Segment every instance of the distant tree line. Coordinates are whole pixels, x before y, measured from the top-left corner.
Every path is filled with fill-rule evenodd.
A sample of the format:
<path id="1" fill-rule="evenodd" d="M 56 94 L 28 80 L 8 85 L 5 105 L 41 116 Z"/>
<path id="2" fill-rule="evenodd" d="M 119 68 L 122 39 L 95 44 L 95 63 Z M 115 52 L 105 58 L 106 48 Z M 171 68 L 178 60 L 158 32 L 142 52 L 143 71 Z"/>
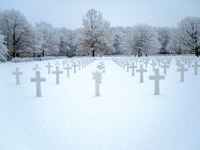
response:
<path id="1" fill-rule="evenodd" d="M 75 56 L 86 56 L 119 55 L 125 55 L 146 56 L 154 54 L 194 54 L 199 57 L 200 53 L 200 17 L 186 17 L 177 24 L 177 27 L 172 28 L 168 27 L 153 27 L 142 23 L 132 27 L 110 27 L 110 22 L 104 19 L 102 13 L 94 9 L 90 9 L 83 18 L 82 23 L 83 27 L 75 30 L 68 29 L 63 27 L 61 28 L 54 28 L 51 24 L 44 22 L 36 23 L 34 26 L 30 24 L 22 13 L 17 10 L 12 9 L 10 10 L 0 11 L 0 61 L 5 61 L 17 57 L 34 57 L 57 56 L 66 56 L 70 57 Z"/>

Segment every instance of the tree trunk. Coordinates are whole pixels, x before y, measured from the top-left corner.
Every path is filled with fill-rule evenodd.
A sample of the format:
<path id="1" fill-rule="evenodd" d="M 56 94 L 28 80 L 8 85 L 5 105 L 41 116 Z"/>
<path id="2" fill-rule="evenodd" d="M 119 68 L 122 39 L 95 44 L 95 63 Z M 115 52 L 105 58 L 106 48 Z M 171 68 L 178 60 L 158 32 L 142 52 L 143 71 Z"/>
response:
<path id="1" fill-rule="evenodd" d="M 178 54 L 180 55 L 181 53 L 181 49 L 179 48 Z"/>
<path id="2" fill-rule="evenodd" d="M 44 43 L 43 42 L 42 49 L 42 57 L 46 56 L 45 55 L 45 47 L 46 47 Z"/>
<path id="3" fill-rule="evenodd" d="M 180 56 L 181 52 L 180 43 L 179 45 L 178 53 Z"/>
<path id="4" fill-rule="evenodd" d="M 138 57 L 140 57 L 140 51 L 138 51 Z"/>
<path id="5" fill-rule="evenodd" d="M 42 52 L 42 57 L 44 57 L 45 53 L 44 49 Z"/>
<path id="6" fill-rule="evenodd" d="M 199 56 L 199 50 L 197 46 L 195 49 L 195 54 L 198 58 Z"/>
<path id="7" fill-rule="evenodd" d="M 96 56 L 95 55 L 95 51 L 93 49 L 92 51 L 92 57 Z"/>
<path id="8" fill-rule="evenodd" d="M 12 51 L 10 47 L 10 45 L 9 34 L 7 32 L 6 43 L 7 41 L 6 45 L 7 43 L 7 48 L 9 52 L 9 58 L 7 59 L 11 60 L 12 58 L 12 54 L 13 56 Z"/>

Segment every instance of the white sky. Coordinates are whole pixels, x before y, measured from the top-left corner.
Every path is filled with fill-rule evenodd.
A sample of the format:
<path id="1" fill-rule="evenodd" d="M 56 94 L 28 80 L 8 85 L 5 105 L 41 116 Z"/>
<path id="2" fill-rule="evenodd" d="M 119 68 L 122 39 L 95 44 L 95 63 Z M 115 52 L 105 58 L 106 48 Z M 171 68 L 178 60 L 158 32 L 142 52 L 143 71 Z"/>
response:
<path id="1" fill-rule="evenodd" d="M 112 26 L 131 26 L 135 25 L 139 23 L 146 23 L 153 26 L 170 26 L 168 27 L 176 26 L 177 22 L 187 16 L 195 16 L 200 17 L 200 0 L 106 0 L 44 0 L 0 0 L 0 9 L 3 10 L 13 8 L 19 10 L 26 16 L 27 20 L 33 24 L 37 22 L 44 21 L 50 23 L 56 27 L 61 27 L 63 26 L 72 29 L 82 27 L 82 18 L 86 13 L 88 9 L 93 8 L 98 10 L 102 12 L 105 19 L 109 20 Z"/>

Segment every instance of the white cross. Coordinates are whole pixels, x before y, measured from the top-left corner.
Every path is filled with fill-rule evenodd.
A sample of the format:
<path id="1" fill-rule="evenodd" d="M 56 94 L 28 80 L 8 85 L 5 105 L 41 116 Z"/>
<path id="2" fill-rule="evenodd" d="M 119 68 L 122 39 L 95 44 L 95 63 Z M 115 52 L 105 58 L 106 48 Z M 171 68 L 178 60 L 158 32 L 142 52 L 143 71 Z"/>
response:
<path id="1" fill-rule="evenodd" d="M 75 61 L 72 66 L 74 69 L 74 73 L 76 73 L 76 67 L 78 66 Z"/>
<path id="2" fill-rule="evenodd" d="M 102 70 L 104 74 L 105 72 L 105 68 L 104 63 L 100 63 L 96 68 L 97 68 L 101 71 Z"/>
<path id="3" fill-rule="evenodd" d="M 62 61 L 63 65 L 63 67 L 64 67 L 66 63 L 66 59 L 65 61 Z"/>
<path id="4" fill-rule="evenodd" d="M 42 96 L 41 91 L 41 82 L 45 82 L 47 80 L 45 78 L 41 78 L 40 75 L 40 71 L 36 71 L 36 78 L 31 78 L 31 82 L 36 82 L 36 95 L 37 97 L 41 97 Z"/>
<path id="5" fill-rule="evenodd" d="M 82 60 L 82 66 L 81 64 L 82 68 L 86 67 L 86 60 Z"/>
<path id="6" fill-rule="evenodd" d="M 57 61 L 55 65 L 55 66 L 59 66 L 60 65 L 58 61 Z"/>
<path id="7" fill-rule="evenodd" d="M 151 80 L 154 80 L 155 82 L 154 93 L 155 95 L 159 95 L 159 80 L 163 79 L 164 81 L 165 77 L 166 76 L 160 76 L 159 71 L 159 69 L 154 69 L 155 75 L 156 76 L 149 76 L 150 81 Z"/>
<path id="8" fill-rule="evenodd" d="M 37 65 L 36 63 L 35 68 L 33 68 L 33 70 L 37 70 L 42 69 L 38 67 L 38 63 Z"/>
<path id="9" fill-rule="evenodd" d="M 188 68 L 190 68 L 191 64 L 191 60 L 189 60 L 187 61 L 188 65 Z"/>
<path id="10" fill-rule="evenodd" d="M 160 68 L 160 63 L 163 61 L 159 59 L 157 61 Z"/>
<path id="11" fill-rule="evenodd" d="M 95 96 L 100 96 L 100 85 L 102 77 L 102 73 L 101 73 L 97 71 L 94 73 L 93 74 L 93 78 L 95 81 Z"/>
<path id="12" fill-rule="evenodd" d="M 82 68 L 84 68 L 84 60 L 82 60 Z"/>
<path id="13" fill-rule="evenodd" d="M 124 70 L 123 66 L 124 67 L 125 60 L 122 59 L 121 62 L 121 66 Z"/>
<path id="14" fill-rule="evenodd" d="M 140 58 L 137 62 L 141 64 L 142 62 L 143 64 L 143 60 L 141 59 Z"/>
<path id="15" fill-rule="evenodd" d="M 151 64 L 153 66 L 153 70 L 154 70 L 156 65 L 157 65 L 154 60 L 153 60 Z"/>
<path id="16" fill-rule="evenodd" d="M 146 69 L 147 67 L 147 66 L 149 63 L 148 59 L 147 61 L 146 59 L 144 62 Z"/>
<path id="17" fill-rule="evenodd" d="M 59 71 L 59 66 L 56 66 L 56 71 L 53 71 L 52 74 L 56 74 L 56 84 L 60 84 L 60 80 L 59 75 L 63 73 L 63 71 Z"/>
<path id="18" fill-rule="evenodd" d="M 69 64 L 66 65 L 68 66 L 63 68 L 67 70 L 67 77 L 70 77 L 70 69 L 72 69 L 69 65 Z"/>
<path id="19" fill-rule="evenodd" d="M 184 61 L 186 66 L 188 59 L 186 57 L 183 61 Z"/>
<path id="20" fill-rule="evenodd" d="M 181 66 L 181 62 L 179 61 L 177 61 L 176 64 L 179 68 Z"/>
<path id="21" fill-rule="evenodd" d="M 104 74 L 105 72 L 105 64 L 103 63 L 101 64 L 103 71 Z"/>
<path id="22" fill-rule="evenodd" d="M 85 60 L 84 63 L 84 67 L 88 66 L 87 65 L 87 60 Z"/>
<path id="23" fill-rule="evenodd" d="M 16 75 L 16 85 L 19 85 L 20 83 L 20 75 L 24 74 L 21 72 L 19 72 L 19 68 L 17 66 L 16 68 L 16 72 L 12 72 L 13 75 Z"/>
<path id="24" fill-rule="evenodd" d="M 89 65 L 90 61 L 88 60 L 86 60 L 86 66 Z"/>
<path id="25" fill-rule="evenodd" d="M 184 82 L 184 72 L 188 71 L 188 69 L 184 68 L 184 64 L 180 64 L 180 69 L 177 69 L 178 72 L 181 72 L 181 80 L 179 81 Z"/>
<path id="26" fill-rule="evenodd" d="M 125 60 L 124 60 L 122 65 L 123 67 L 124 70 L 126 65 L 125 63 Z"/>
<path id="27" fill-rule="evenodd" d="M 96 68 L 100 69 L 99 70 L 103 69 L 102 65 L 100 63 Z"/>
<path id="28" fill-rule="evenodd" d="M 164 73 L 167 74 L 167 70 L 166 72 L 167 68 L 169 68 L 169 67 L 165 61 L 163 65 L 160 66 L 164 69 Z"/>
<path id="29" fill-rule="evenodd" d="M 196 60 L 194 65 L 191 66 L 194 67 L 194 74 L 197 75 L 198 73 L 198 67 L 200 67 L 200 64 L 199 66 L 197 61 Z"/>
<path id="30" fill-rule="evenodd" d="M 51 67 L 53 67 L 52 64 L 51 66 L 49 62 L 48 65 L 45 66 L 48 68 L 48 74 L 52 73 L 51 72 Z"/>
<path id="31" fill-rule="evenodd" d="M 63 66 L 63 70 L 66 64 L 66 60 L 64 61 L 62 61 Z"/>
<path id="32" fill-rule="evenodd" d="M 134 62 L 131 63 L 133 64 L 129 67 L 132 69 L 132 76 L 136 75 L 135 74 L 135 68 L 136 68 L 138 67 L 134 65 Z"/>
<path id="33" fill-rule="evenodd" d="M 115 63 L 119 65 L 120 67 L 120 62 L 121 64 L 120 60 L 116 59 L 114 59 Z"/>
<path id="34" fill-rule="evenodd" d="M 123 65 L 123 60 L 121 58 L 120 62 L 120 66 L 122 69 Z"/>
<path id="35" fill-rule="evenodd" d="M 167 60 L 167 64 L 171 65 L 169 64 L 171 64 L 171 60 Z"/>
<path id="36" fill-rule="evenodd" d="M 138 59 L 135 59 L 135 62 L 137 66 Z"/>
<path id="37" fill-rule="evenodd" d="M 127 61 L 125 65 L 126 65 L 127 69 L 127 72 L 129 72 L 129 66 L 130 68 L 129 61 Z"/>
<path id="38" fill-rule="evenodd" d="M 143 83 L 143 73 L 148 71 L 145 69 L 143 69 L 143 65 L 141 63 L 140 65 L 140 69 L 138 69 L 135 71 L 140 73 L 140 83 Z"/>
<path id="39" fill-rule="evenodd" d="M 79 71 L 81 68 L 81 63 L 82 62 L 78 61 L 78 65 Z"/>

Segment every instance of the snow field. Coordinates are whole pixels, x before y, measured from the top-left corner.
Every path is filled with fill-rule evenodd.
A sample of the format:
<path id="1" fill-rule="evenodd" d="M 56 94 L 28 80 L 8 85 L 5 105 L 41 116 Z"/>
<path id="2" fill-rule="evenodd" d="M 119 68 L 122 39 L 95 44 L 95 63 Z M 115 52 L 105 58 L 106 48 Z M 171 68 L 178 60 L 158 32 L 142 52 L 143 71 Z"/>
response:
<path id="1" fill-rule="evenodd" d="M 61 62 L 63 60 L 52 60 L 38 62 L 6 63 L 0 64 L 1 72 L 0 76 L 1 82 L 0 90 L 2 91 L 0 105 L 0 149 L 5 150 L 33 150 L 37 149 L 48 150 L 111 150 L 124 150 L 128 149 L 145 150 L 197 150 L 199 147 L 200 136 L 199 101 L 199 91 L 200 75 L 195 76 L 192 67 L 185 74 L 185 82 L 180 83 L 180 73 L 176 71 L 177 67 L 174 60 L 167 71 L 167 75 L 165 79 L 160 81 L 160 95 L 154 96 L 154 81 L 148 79 L 150 75 L 154 75 L 152 67 L 148 64 L 148 72 L 144 74 L 144 83 L 139 83 L 139 73 L 135 73 L 134 77 L 131 76 L 131 69 L 129 74 L 110 59 L 110 58 L 104 59 L 105 65 L 105 70 L 100 87 L 101 97 L 94 97 L 94 80 L 92 80 L 92 73 L 101 60 L 96 60 L 85 68 L 74 74 L 72 69 L 70 78 L 66 78 L 66 69 L 60 77 L 60 84 L 56 86 L 55 75 L 52 74 L 48 75 L 46 66 L 48 62 L 54 65 L 57 61 Z M 35 77 L 35 73 L 32 69 L 36 63 L 41 67 L 41 76 L 46 78 L 47 82 L 42 83 L 42 97 L 38 98 L 35 95 L 35 83 L 30 82 L 30 77 Z M 19 86 L 15 85 L 15 77 L 11 74 L 17 66 L 24 73 L 21 77 L 21 83 Z M 163 75 L 162 68 L 159 72 Z"/>

